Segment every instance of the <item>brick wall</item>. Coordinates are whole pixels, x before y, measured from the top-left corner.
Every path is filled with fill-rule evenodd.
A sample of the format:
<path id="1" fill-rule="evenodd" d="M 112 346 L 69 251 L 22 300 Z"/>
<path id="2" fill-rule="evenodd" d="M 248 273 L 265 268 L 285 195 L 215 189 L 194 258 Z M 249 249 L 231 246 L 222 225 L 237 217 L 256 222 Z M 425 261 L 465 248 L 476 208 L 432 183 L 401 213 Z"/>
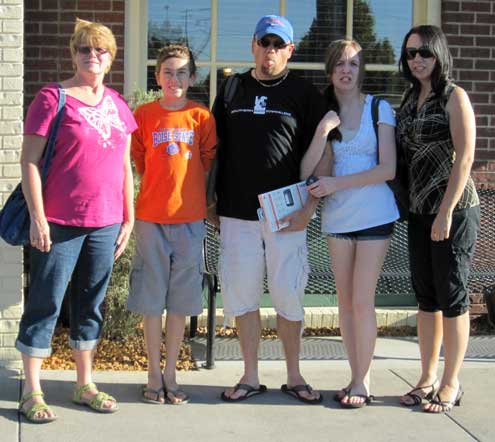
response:
<path id="1" fill-rule="evenodd" d="M 447 1 L 443 0 L 442 5 L 442 27 L 447 36 L 454 60 L 454 77 L 457 81 L 469 94 L 475 110 L 477 125 L 477 139 L 475 163 L 473 169 L 473 175 L 477 183 L 483 186 L 495 187 L 495 0 L 467 0 Z"/>
<path id="2" fill-rule="evenodd" d="M 477 150 L 473 174 L 478 184 L 495 186 L 495 93 L 493 85 L 495 81 L 495 0 L 442 0 L 442 27 L 446 33 L 454 58 L 454 77 L 462 87 L 466 89 L 473 103 L 477 118 Z M 42 84 L 52 81 L 60 81 L 72 75 L 72 66 L 68 44 L 76 17 L 104 23 L 112 29 L 117 39 L 118 53 L 111 72 L 106 79 L 106 84 L 122 92 L 124 80 L 124 18 L 125 0 L 25 0 L 25 104 L 29 103 Z"/>
<path id="3" fill-rule="evenodd" d="M 87 20 L 100 22 L 111 28 L 116 38 L 118 49 L 117 56 L 113 63 L 111 71 L 104 82 L 122 93 L 124 82 L 124 18 L 125 0 L 25 0 L 25 65 L 25 100 L 26 108 L 41 86 L 52 81 L 62 81 L 74 74 L 69 46 L 70 37 L 73 32 L 76 17 Z"/>
<path id="4" fill-rule="evenodd" d="M 23 90 L 22 75 L 23 71 L 22 62 L 23 34 L 23 0 L 0 0 L 0 207 L 4 202 L 20 178 L 19 160 L 22 137 L 22 104 Z M 17 366 L 21 355 L 15 350 L 14 345 L 22 309 L 22 255 L 20 247 L 10 247 L 0 240 L 0 367 L 7 366 Z"/>

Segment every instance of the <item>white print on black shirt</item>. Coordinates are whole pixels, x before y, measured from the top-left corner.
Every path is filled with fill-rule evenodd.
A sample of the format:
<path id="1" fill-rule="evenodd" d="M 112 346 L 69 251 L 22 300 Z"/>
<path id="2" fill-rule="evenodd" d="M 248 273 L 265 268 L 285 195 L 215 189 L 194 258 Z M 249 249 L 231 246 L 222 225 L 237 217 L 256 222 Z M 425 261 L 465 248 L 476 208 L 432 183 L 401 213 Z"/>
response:
<path id="1" fill-rule="evenodd" d="M 255 98 L 255 102 L 253 110 L 254 115 L 255 114 L 265 114 L 266 110 L 266 103 L 267 97 L 265 96 L 256 96 Z"/>
<path id="2" fill-rule="evenodd" d="M 231 114 L 242 112 L 245 113 L 251 113 L 261 115 L 270 114 L 277 114 L 292 117 L 291 113 L 279 110 L 267 109 L 267 96 L 255 96 L 255 101 L 253 109 L 246 108 L 242 109 L 235 109 L 231 111 Z"/>

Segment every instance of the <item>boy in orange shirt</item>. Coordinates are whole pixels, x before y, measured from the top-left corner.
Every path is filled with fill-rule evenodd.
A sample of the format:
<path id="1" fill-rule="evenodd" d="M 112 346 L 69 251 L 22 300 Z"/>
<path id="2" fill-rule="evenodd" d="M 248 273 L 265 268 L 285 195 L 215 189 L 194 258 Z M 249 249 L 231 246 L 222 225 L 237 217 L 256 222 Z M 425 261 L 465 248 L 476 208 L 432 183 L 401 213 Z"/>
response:
<path id="1" fill-rule="evenodd" d="M 144 333 L 149 362 L 147 386 L 143 386 L 141 394 L 144 402 L 158 404 L 169 402 L 176 405 L 186 403 L 189 398 L 179 387 L 176 380 L 176 364 L 184 333 L 185 317 L 202 313 L 202 246 L 205 233 L 206 201 L 205 178 L 215 154 L 216 132 L 214 118 L 206 107 L 187 99 L 187 91 L 195 79 L 196 68 L 193 56 L 188 47 L 174 44 L 165 46 L 159 53 L 156 66 L 156 79 L 163 92 L 163 98 L 140 106 L 134 114 L 139 128 L 133 133 L 131 155 L 141 179 L 140 189 L 136 204 L 136 252 L 131 270 L 128 308 L 132 311 L 144 315 Z M 165 345 L 167 354 L 165 369 L 162 375 L 160 365 L 160 352 L 162 329 L 162 315 L 165 308 L 167 312 Z"/>

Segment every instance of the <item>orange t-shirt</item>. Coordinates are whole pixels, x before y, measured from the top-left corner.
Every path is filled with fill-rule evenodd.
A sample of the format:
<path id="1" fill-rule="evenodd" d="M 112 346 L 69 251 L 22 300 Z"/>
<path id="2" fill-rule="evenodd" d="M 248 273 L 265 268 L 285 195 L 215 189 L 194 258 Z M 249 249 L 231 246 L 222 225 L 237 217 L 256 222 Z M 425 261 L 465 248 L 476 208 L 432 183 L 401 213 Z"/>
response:
<path id="1" fill-rule="evenodd" d="M 173 111 L 162 108 L 157 100 L 140 106 L 135 112 L 135 118 L 139 128 L 132 135 L 131 155 L 138 173 L 142 176 L 140 188 L 136 204 L 136 218 L 143 221 L 165 224 L 188 223 L 206 218 L 205 176 L 215 155 L 216 137 L 216 128 L 214 118 L 207 108 L 190 100 L 181 110 Z"/>

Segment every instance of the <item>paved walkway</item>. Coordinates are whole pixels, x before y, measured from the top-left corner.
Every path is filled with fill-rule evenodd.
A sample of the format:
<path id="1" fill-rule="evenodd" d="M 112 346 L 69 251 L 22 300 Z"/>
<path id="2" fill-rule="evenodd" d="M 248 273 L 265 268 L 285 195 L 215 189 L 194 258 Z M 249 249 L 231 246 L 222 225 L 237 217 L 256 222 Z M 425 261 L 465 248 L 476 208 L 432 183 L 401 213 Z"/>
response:
<path id="1" fill-rule="evenodd" d="M 75 374 L 71 371 L 43 371 L 43 386 L 49 403 L 53 405 L 60 417 L 57 422 L 45 425 L 33 425 L 20 418 L 16 410 L 20 389 L 19 373 L 0 369 L 0 441 L 7 442 L 150 441 L 234 442 L 377 441 L 493 441 L 495 437 L 494 408 L 492 400 L 495 390 L 495 359 L 467 360 L 462 369 L 461 380 L 465 393 L 461 406 L 448 415 L 429 415 L 416 409 L 408 409 L 398 405 L 397 396 L 406 391 L 415 380 L 419 370 L 419 358 L 416 344 L 407 340 L 380 338 L 378 342 L 372 374 L 372 390 L 377 399 L 371 406 L 358 410 L 343 410 L 331 398 L 334 391 L 346 383 L 348 372 L 346 361 L 304 361 L 301 365 L 308 382 L 322 391 L 326 399 L 321 405 L 313 406 L 304 405 L 282 394 L 278 389 L 284 381 L 285 367 L 282 361 L 260 362 L 261 381 L 268 386 L 269 392 L 245 402 L 235 404 L 223 403 L 217 399 L 225 386 L 234 384 L 242 372 L 242 364 L 238 362 L 218 362 L 215 369 L 179 373 L 179 380 L 191 396 L 191 403 L 183 406 L 159 406 L 140 403 L 138 392 L 146 377 L 145 372 L 96 372 L 95 379 L 101 388 L 120 400 L 120 411 L 113 415 L 101 415 L 79 407 L 70 402 Z"/>

